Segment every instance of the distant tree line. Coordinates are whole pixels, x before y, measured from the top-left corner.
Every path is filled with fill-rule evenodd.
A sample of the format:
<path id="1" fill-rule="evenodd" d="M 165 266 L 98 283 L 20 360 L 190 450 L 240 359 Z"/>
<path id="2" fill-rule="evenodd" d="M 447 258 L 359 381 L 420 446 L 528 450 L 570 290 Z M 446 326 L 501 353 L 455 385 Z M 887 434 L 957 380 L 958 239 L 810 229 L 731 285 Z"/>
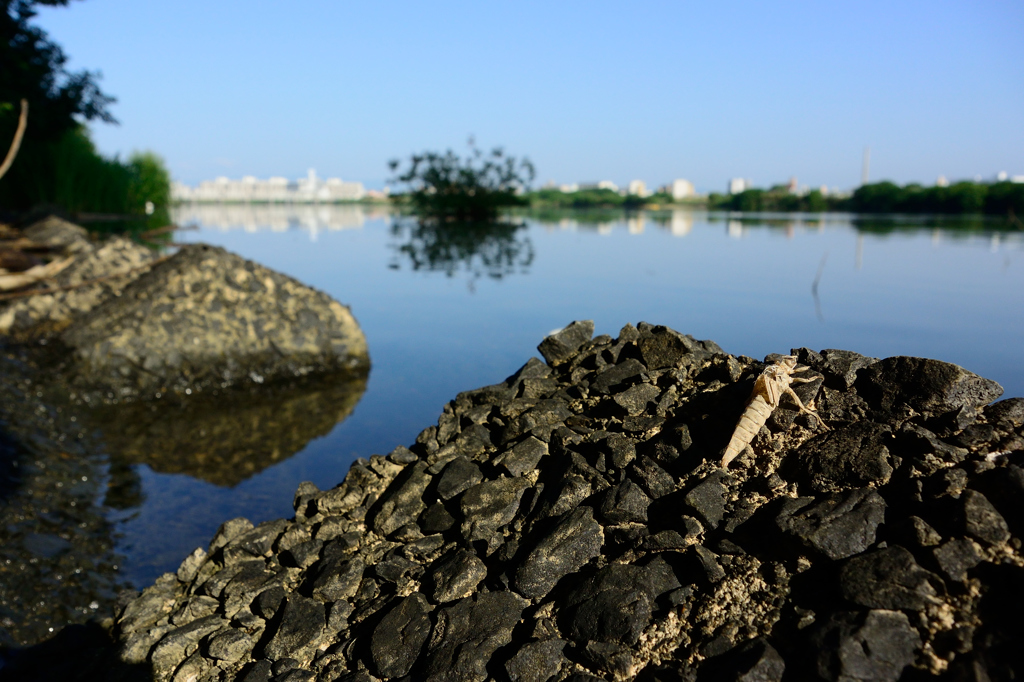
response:
<path id="1" fill-rule="evenodd" d="M 1018 215 L 1024 212 L 1024 184 L 1005 181 L 992 183 L 959 182 L 946 186 L 923 186 L 919 184 L 898 185 L 889 181 L 861 185 L 848 198 L 825 195 L 817 190 L 801 195 L 791 193 L 786 186 L 778 186 L 768 189 L 750 189 L 737 194 L 725 195 L 712 193 L 708 198 L 709 208 L 739 211 L 819 212 L 826 211 L 847 211 L 859 213 L 910 213 Z"/>
<path id="2" fill-rule="evenodd" d="M 97 84 L 98 74 L 90 71 L 70 72 L 65 68 L 67 58 L 60 46 L 51 41 L 43 30 L 30 22 L 36 15 L 35 6 L 66 6 L 69 0 L 0 0 L 0 105 L 0 157 L 6 152 L 17 128 L 22 98 L 28 102 L 28 123 L 23 142 L 12 166 L 0 181 L 0 208 L 18 211 L 41 205 L 56 206 L 71 213 L 86 212 L 129 214 L 145 212 L 147 201 L 161 208 L 169 203 L 170 178 L 162 160 L 153 153 L 135 153 L 125 162 L 117 158 L 106 158 L 98 153 L 89 135 L 86 123 L 93 121 L 117 123 L 108 109 L 116 100 L 102 91 Z"/>

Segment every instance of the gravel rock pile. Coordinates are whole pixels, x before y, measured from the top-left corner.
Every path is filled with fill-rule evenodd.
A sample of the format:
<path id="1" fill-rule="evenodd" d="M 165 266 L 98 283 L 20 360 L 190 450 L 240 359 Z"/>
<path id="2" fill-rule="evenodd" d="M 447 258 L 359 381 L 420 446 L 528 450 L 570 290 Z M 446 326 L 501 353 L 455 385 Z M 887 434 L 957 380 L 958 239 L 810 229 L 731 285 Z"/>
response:
<path id="1" fill-rule="evenodd" d="M 156 680 L 467 680 L 895 680 L 899 679 L 1004 680 L 1024 670 L 1020 605 L 1024 603 L 1024 468 L 1024 398 L 989 404 L 1002 393 L 998 385 L 947 363 L 904 356 L 878 360 L 843 351 L 794 350 L 814 381 L 794 387 L 804 403 L 814 405 L 828 429 L 784 400 L 742 455 L 724 470 L 718 461 L 764 363 L 726 354 L 716 345 L 648 324 L 624 327 L 618 338 L 592 337 L 593 323 L 576 322 L 539 345 L 546 362 L 532 359 L 505 382 L 460 394 L 412 446 L 357 461 L 339 486 L 326 492 L 304 483 L 295 496 L 295 518 L 258 525 L 238 518 L 224 523 L 212 541 L 138 596 L 124 597 L 114 626 L 123 662 L 152 665 Z"/>

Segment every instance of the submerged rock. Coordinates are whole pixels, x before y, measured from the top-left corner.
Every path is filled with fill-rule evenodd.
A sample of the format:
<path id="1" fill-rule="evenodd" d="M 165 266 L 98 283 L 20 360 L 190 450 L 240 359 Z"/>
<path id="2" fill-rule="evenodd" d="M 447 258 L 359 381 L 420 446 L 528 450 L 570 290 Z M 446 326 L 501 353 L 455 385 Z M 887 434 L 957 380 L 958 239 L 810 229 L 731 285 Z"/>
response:
<path id="1" fill-rule="evenodd" d="M 590 323 L 575 323 L 540 344 L 549 365 L 534 359 L 503 383 L 459 395 L 411 447 L 357 461 L 339 487 L 325 492 L 303 483 L 295 497 L 296 518 L 253 526 L 241 519 L 227 523 L 210 544 L 121 609 L 114 626 L 124 661 L 149 661 L 156 679 L 423 680 L 643 680 L 924 679 L 949 672 L 957 679 L 1005 679 L 1023 667 L 1016 610 L 1024 578 L 1019 519 L 1024 437 L 1018 402 L 984 404 L 997 396 L 997 385 L 946 363 L 903 358 L 878 361 L 843 351 L 793 351 L 824 379 L 803 386 L 805 403 L 818 398 L 829 432 L 785 401 L 750 445 L 753 451 L 725 471 L 717 463 L 762 363 L 726 355 L 714 344 L 642 323 L 624 328 L 618 339 L 591 337 Z"/>

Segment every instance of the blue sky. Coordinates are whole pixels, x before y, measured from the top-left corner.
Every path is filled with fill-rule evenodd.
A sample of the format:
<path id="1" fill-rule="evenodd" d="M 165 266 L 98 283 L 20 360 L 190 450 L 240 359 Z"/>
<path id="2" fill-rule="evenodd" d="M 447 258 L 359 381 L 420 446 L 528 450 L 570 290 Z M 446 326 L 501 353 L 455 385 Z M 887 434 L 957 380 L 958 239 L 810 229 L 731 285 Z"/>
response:
<path id="1" fill-rule="evenodd" d="M 149 148 L 164 156 L 175 178 L 191 184 L 220 175 L 304 176 L 306 168 L 379 187 L 388 176 L 386 160 L 426 149 L 465 149 L 466 138 L 531 158 L 538 170 L 537 182 L 644 179 L 649 186 L 687 177 L 702 191 L 723 190 L 729 177 L 748 177 L 761 187 L 797 176 L 801 184 L 853 187 L 859 183 L 863 148 L 871 145 L 871 178 L 933 183 L 940 174 L 953 179 L 1024 173 L 1024 8 L 1020 1 L 792 2 L 445 2 L 213 1 L 88 0 L 42 11 L 37 21 L 69 53 L 71 69 L 101 70 L 103 89 L 120 100 L 112 109 L 121 126 L 94 125 L 94 140 L 108 155 Z"/>

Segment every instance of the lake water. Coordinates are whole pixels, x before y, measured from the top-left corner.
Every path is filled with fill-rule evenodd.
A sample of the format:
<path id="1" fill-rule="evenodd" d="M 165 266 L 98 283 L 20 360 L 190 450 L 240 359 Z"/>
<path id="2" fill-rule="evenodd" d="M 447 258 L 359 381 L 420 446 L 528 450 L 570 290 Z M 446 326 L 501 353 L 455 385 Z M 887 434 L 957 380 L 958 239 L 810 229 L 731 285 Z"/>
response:
<path id="1" fill-rule="evenodd" d="M 347 419 L 294 455 L 228 488 L 180 475 L 159 474 L 140 466 L 145 502 L 122 526 L 127 576 L 144 584 L 175 565 L 193 547 L 206 543 L 221 521 L 237 515 L 256 521 L 291 515 L 292 492 L 303 479 L 325 488 L 338 484 L 353 459 L 411 444 L 422 429 L 435 423 L 444 404 L 459 392 L 503 380 L 530 358 L 545 335 L 575 319 L 594 319 L 597 333 L 616 334 L 624 324 L 645 321 L 718 342 L 728 352 L 757 357 L 798 347 L 847 349 L 873 356 L 911 355 L 943 359 L 1000 382 L 1010 397 L 1024 394 L 1024 233 L 962 230 L 941 221 L 893 221 L 860 225 L 849 215 L 743 216 L 689 211 L 555 215 L 546 220 L 525 218 L 525 227 L 470 239 L 418 230 L 383 211 L 354 206 L 322 207 L 195 206 L 178 208 L 174 222 L 200 228 L 179 233 L 179 241 L 214 243 L 315 286 L 350 306 L 366 335 L 373 365 L 365 392 Z M 155 527 L 175 530 L 154 535 Z"/>
<path id="2" fill-rule="evenodd" d="M 594 319 L 597 333 L 617 334 L 622 325 L 645 321 L 718 342 L 727 352 L 759 357 L 797 347 L 850 349 L 870 356 L 915 355 L 950 361 L 1003 384 L 1006 397 L 1024 394 L 1024 232 L 1000 231 L 997 223 L 967 229 L 939 219 L 861 221 L 850 215 L 744 216 L 691 211 L 567 214 L 531 217 L 493 232 L 422 229 L 383 210 L 356 206 L 319 207 L 183 206 L 175 210 L 175 223 L 197 228 L 177 233 L 176 240 L 220 245 L 320 289 L 351 307 L 367 338 L 373 368 L 365 385 L 278 396 L 239 406 L 230 414 L 180 413 L 146 426 L 146 415 L 123 418 L 121 426 L 101 433 L 98 476 L 108 491 L 93 502 L 111 521 L 118 580 L 143 586 L 177 565 L 195 546 L 205 546 L 221 521 L 241 515 L 255 522 L 292 515 L 293 490 L 305 479 L 327 489 L 340 482 L 353 459 L 411 444 L 422 429 L 435 423 L 444 404 L 459 392 L 503 380 L 529 359 L 545 335 L 575 319 Z"/>

